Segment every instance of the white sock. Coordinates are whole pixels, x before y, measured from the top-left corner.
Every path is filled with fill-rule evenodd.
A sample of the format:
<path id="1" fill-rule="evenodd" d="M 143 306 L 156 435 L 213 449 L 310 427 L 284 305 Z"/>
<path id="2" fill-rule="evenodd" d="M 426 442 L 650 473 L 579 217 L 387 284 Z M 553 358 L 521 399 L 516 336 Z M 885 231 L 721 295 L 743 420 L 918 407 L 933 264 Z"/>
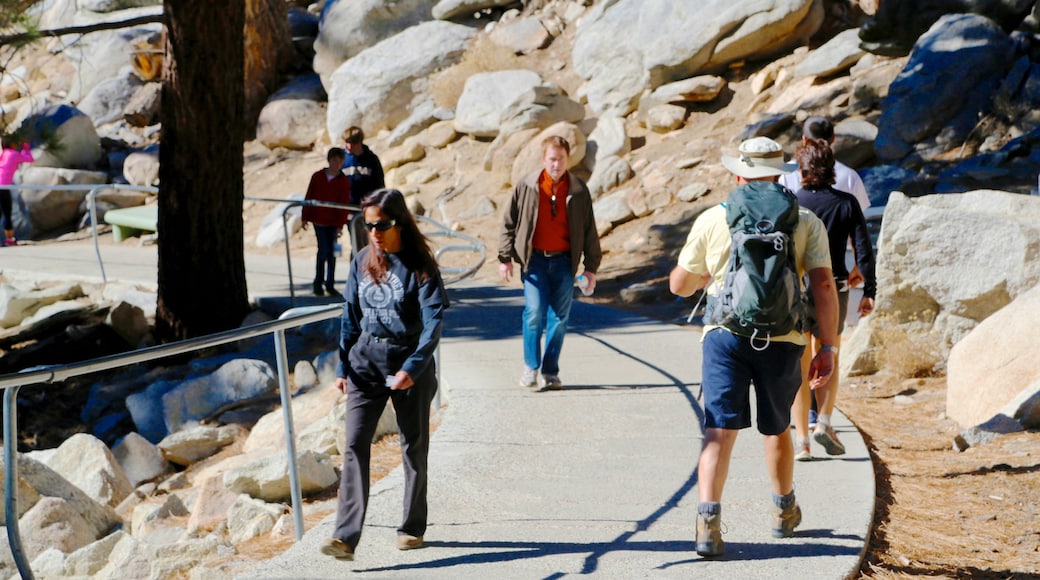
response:
<path id="1" fill-rule="evenodd" d="M 822 425 L 825 428 L 830 426 L 830 414 L 818 414 L 817 421 L 818 425 Z"/>

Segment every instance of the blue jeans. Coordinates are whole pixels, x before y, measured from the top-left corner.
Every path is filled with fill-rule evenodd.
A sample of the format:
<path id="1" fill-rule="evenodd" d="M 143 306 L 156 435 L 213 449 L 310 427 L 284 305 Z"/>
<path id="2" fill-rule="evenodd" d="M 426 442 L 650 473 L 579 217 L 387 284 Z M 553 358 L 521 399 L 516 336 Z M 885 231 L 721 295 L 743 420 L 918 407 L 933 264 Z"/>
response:
<path id="1" fill-rule="evenodd" d="M 317 246 L 315 285 L 322 285 L 333 288 L 335 280 L 336 257 L 334 251 L 334 246 L 339 228 L 335 226 L 326 226 L 314 224 Z"/>
<path id="2" fill-rule="evenodd" d="M 523 341 L 525 366 L 532 369 L 541 369 L 542 374 L 559 375 L 559 361 L 573 297 L 574 277 L 571 271 L 571 263 L 569 253 L 549 258 L 534 254 L 526 270 L 521 275 L 524 290 L 525 306 L 523 314 Z M 541 353 L 541 342 L 543 329 L 546 335 L 544 359 Z"/>

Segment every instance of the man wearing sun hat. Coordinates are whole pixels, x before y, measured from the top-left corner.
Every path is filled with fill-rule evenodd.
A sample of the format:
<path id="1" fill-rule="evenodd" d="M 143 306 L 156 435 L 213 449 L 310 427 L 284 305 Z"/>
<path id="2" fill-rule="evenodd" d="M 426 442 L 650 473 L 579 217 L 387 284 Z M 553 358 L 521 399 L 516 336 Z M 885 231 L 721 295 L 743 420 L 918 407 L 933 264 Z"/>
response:
<path id="1" fill-rule="evenodd" d="M 722 325 L 705 325 L 702 341 L 702 384 L 704 399 L 705 433 L 698 469 L 699 502 L 697 520 L 696 552 L 707 557 L 721 556 L 725 551 L 721 535 L 721 497 L 738 431 L 751 426 L 750 391 L 753 382 L 755 390 L 757 428 L 764 436 L 766 466 L 772 485 L 771 529 L 773 537 L 790 537 L 801 521 L 801 511 L 794 496 L 794 451 L 788 431 L 791 404 L 800 386 L 802 373 L 800 359 L 805 346 L 804 335 L 797 330 L 770 338 L 767 348 L 757 348 L 749 338 L 733 333 Z M 668 282 L 672 293 L 685 298 L 704 287 L 710 296 L 719 292 L 727 270 L 732 239 L 724 205 L 707 209 L 696 219 Z M 826 231 L 822 222 L 808 210 L 799 209 L 797 225 L 793 233 L 794 253 L 798 274 L 808 273 L 823 345 L 835 344 L 838 310 Z M 722 164 L 735 175 L 738 186 L 755 181 L 773 182 L 798 166 L 785 162 L 783 148 L 770 138 L 758 137 L 741 142 L 737 156 L 722 155 Z M 813 388 L 824 384 L 834 370 L 834 351 L 824 347 L 813 360 L 808 371 Z M 776 186 L 777 195 L 790 195 L 782 187 Z"/>

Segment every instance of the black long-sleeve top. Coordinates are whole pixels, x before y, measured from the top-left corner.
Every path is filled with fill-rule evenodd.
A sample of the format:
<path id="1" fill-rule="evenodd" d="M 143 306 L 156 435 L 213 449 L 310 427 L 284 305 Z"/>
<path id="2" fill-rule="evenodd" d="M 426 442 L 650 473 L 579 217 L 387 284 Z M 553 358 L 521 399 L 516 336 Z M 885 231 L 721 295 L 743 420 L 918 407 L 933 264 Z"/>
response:
<path id="1" fill-rule="evenodd" d="M 364 331 L 377 338 L 392 339 L 399 344 L 415 345 L 413 350 L 400 367 L 415 379 L 428 367 L 439 342 L 444 312 L 449 303 L 439 272 L 435 271 L 424 276 L 406 267 L 396 255 L 388 254 L 388 267 L 386 278 L 377 285 L 364 268 L 366 257 L 371 248 L 366 247 L 353 259 L 344 294 L 345 302 L 339 347 L 340 361 L 336 375 L 345 378 L 348 355 Z"/>
<path id="2" fill-rule="evenodd" d="M 864 279 L 864 297 L 874 298 L 876 291 L 875 258 L 864 215 L 856 198 L 850 194 L 830 187 L 823 189 L 811 189 L 803 187 L 795 193 L 801 206 L 811 210 L 824 224 L 828 233 L 833 275 L 837 278 L 847 278 L 849 274 L 845 261 L 845 251 L 847 240 L 852 239 L 856 262 Z"/>

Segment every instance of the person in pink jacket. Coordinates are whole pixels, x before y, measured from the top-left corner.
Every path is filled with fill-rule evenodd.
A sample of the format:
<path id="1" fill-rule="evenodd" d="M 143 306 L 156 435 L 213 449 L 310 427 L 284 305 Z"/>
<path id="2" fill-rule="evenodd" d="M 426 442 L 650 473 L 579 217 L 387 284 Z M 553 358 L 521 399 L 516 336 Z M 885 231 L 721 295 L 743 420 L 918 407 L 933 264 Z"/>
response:
<path id="1" fill-rule="evenodd" d="M 2 224 L 5 235 L 2 246 L 13 246 L 18 245 L 14 235 L 11 190 L 5 187 L 12 184 L 14 175 L 21 163 L 35 162 L 28 143 L 23 143 L 20 151 L 12 147 L 4 147 L 0 156 L 0 213 L 2 213 Z"/>

